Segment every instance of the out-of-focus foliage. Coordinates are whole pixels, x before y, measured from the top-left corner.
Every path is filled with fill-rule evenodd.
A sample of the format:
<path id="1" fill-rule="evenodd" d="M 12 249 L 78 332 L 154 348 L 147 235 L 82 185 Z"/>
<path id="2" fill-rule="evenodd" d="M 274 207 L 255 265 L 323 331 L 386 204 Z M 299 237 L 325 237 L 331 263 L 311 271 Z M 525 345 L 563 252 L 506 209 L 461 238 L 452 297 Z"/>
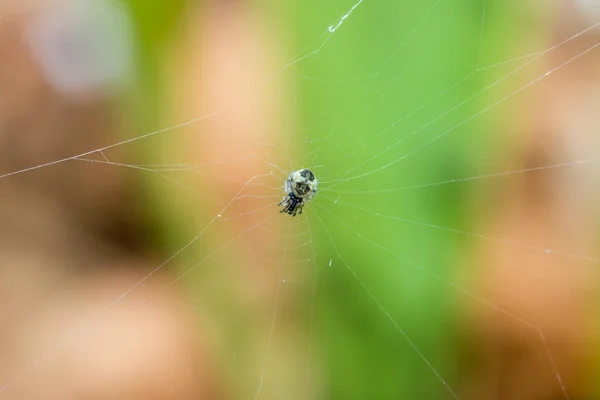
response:
<path id="1" fill-rule="evenodd" d="M 477 2 L 443 3 L 432 2 L 389 2 L 384 5 L 366 2 L 339 28 L 320 52 L 297 66 L 298 75 L 347 84 L 324 84 L 301 80 L 303 120 L 306 125 L 335 125 L 308 134 L 317 143 L 326 136 L 323 148 L 313 163 L 326 165 L 334 176 L 352 170 L 346 177 L 363 174 L 389 164 L 383 171 L 338 185 L 339 190 L 373 190 L 442 181 L 476 173 L 469 155 L 469 139 L 478 125 L 455 126 L 472 115 L 477 107 L 469 102 L 444 119 L 439 116 L 479 90 L 480 81 L 472 79 L 437 98 L 444 91 L 476 69 L 482 5 Z M 457 252 L 464 239 L 442 231 L 382 217 L 340 204 L 344 202 L 379 213 L 444 226 L 465 227 L 467 185 L 440 185 L 429 188 L 401 191 L 391 194 L 331 194 L 340 201 L 323 203 L 327 211 L 319 214 L 345 260 L 334 259 L 333 266 L 320 275 L 316 318 L 317 336 L 325 358 L 328 392 L 326 398 L 338 399 L 447 398 L 448 393 L 438 378 L 420 356 L 419 351 L 450 384 L 457 382 L 461 374 L 455 336 L 456 327 L 451 287 L 419 268 L 452 280 L 457 266 Z M 347 6 L 342 0 L 328 3 L 304 2 L 295 22 L 299 32 L 298 42 L 303 45 L 314 41 L 316 27 L 326 26 L 340 17 L 339 11 Z M 323 228 L 314 217 L 313 226 L 317 227 L 319 254 L 336 254 Z M 382 305 L 377 303 L 345 267 L 346 261 Z M 436 145 L 417 150 L 445 132 Z M 386 311 L 399 324 L 396 328 L 386 316 Z M 392 250 L 394 255 L 382 250 L 378 245 Z M 431 98 L 436 100 L 421 109 Z"/>
<path id="2" fill-rule="evenodd" d="M 469 369 L 469 354 L 458 337 L 461 321 L 456 314 L 457 291 L 451 284 L 463 271 L 461 258 L 472 243 L 469 237 L 434 228 L 439 226 L 470 231 L 475 217 L 473 199 L 483 189 L 493 189 L 494 182 L 487 181 L 481 186 L 466 182 L 404 190 L 400 188 L 479 175 L 482 165 L 489 166 L 511 140 L 495 127 L 504 105 L 488 112 L 486 108 L 515 87 L 494 83 L 510 69 L 503 67 L 484 71 L 480 68 L 511 57 L 510 46 L 518 42 L 521 25 L 511 10 L 490 5 L 484 10 L 484 2 L 409 1 L 361 2 L 334 32 L 329 31 L 352 6 L 353 2 L 306 0 L 274 6 L 258 2 L 247 7 L 249 12 L 264 13 L 283 37 L 285 60 L 302 59 L 279 72 L 292 81 L 298 105 L 295 137 L 287 144 L 295 160 L 317 171 L 321 191 L 307 208 L 319 265 L 332 265 L 319 271 L 312 337 L 321 384 L 317 391 L 326 399 L 428 399 L 451 398 L 441 379 L 457 390 Z M 128 0 L 137 24 L 141 50 L 139 67 L 141 83 L 151 95 L 143 99 L 145 108 L 160 110 L 162 98 L 156 78 L 164 48 L 177 30 L 184 2 L 152 2 Z M 310 312 L 310 299 L 306 296 L 304 313 Z M 377 192 L 389 188 L 397 191 Z"/>
<path id="3" fill-rule="evenodd" d="M 315 54 L 285 71 L 296 80 L 301 111 L 297 129 L 324 126 L 292 139 L 300 145 L 294 155 L 298 157 L 323 145 L 311 163 L 326 166 L 320 178 L 326 181 L 352 170 L 346 177 L 353 177 L 393 162 L 385 171 L 338 186 L 339 190 L 395 188 L 429 182 L 435 182 L 475 173 L 469 141 L 481 123 L 462 126 L 439 139 L 440 143 L 420 152 L 414 150 L 470 117 L 477 109 L 473 103 L 466 104 L 446 118 L 437 118 L 482 88 L 480 79 L 471 79 L 438 97 L 436 96 L 477 69 L 482 6 L 477 2 L 449 3 L 427 2 L 388 2 L 384 5 L 367 1 L 330 36 L 326 45 Z M 460 378 L 451 287 L 418 268 L 452 279 L 462 238 L 427 228 L 374 216 L 343 205 L 322 201 L 325 212 L 312 205 L 323 223 L 311 216 L 311 225 L 315 232 L 317 255 L 343 253 L 343 259 L 333 258 L 332 266 L 319 275 L 313 339 L 318 350 L 316 358 L 325 382 L 325 399 L 444 398 L 448 392 L 419 354 L 420 352 L 450 384 Z M 427 189 L 399 192 L 391 196 L 354 194 L 339 197 L 341 201 L 383 214 L 445 226 L 466 227 L 466 185 L 442 185 Z M 156 71 L 165 44 L 173 37 L 183 2 L 152 2 L 129 0 L 141 45 L 139 70 L 143 85 L 153 96 L 144 99 L 145 108 L 160 109 L 161 100 Z M 288 2 L 280 15 L 271 15 L 274 24 L 280 17 L 290 22 L 280 29 L 293 48 L 286 48 L 288 58 L 317 49 L 329 35 L 328 29 L 351 4 L 340 0 L 324 2 L 311 0 L 298 3 Z M 384 309 L 371 297 L 343 264 L 348 262 Z M 370 240 L 392 250 L 398 257 L 370 244 Z M 386 316 L 386 312 L 399 324 L 396 328 Z M 415 343 L 411 346 L 404 333 Z M 334 238 L 336 250 L 328 237 Z"/>

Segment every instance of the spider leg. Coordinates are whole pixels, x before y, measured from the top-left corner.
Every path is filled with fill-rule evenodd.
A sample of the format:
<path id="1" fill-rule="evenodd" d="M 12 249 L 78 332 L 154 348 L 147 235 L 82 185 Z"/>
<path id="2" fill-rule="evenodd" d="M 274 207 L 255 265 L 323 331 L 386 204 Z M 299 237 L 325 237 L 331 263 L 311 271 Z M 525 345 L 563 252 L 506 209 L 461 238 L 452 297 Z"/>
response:
<path id="1" fill-rule="evenodd" d="M 287 213 L 289 209 L 290 205 L 288 201 L 287 205 L 286 203 L 282 203 L 285 205 L 284 206 L 280 211 L 280 213 Z"/>
<path id="2" fill-rule="evenodd" d="M 280 213 L 289 213 L 289 210 L 292 203 L 289 195 L 287 195 L 279 202 L 278 207 L 283 206 L 284 206 L 280 211 Z"/>

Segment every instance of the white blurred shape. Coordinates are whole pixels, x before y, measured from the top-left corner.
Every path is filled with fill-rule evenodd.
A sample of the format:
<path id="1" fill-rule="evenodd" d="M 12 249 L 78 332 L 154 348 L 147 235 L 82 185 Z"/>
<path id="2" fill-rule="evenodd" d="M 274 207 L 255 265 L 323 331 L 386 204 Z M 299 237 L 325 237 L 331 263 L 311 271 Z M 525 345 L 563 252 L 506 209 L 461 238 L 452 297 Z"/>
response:
<path id="1" fill-rule="evenodd" d="M 596 23 L 600 21 L 600 0 L 577 0 L 577 3 L 581 12 L 586 19 L 591 23 Z"/>
<path id="2" fill-rule="evenodd" d="M 46 79 L 55 89 L 64 94 L 70 95 L 89 94 L 100 90 L 125 85 L 132 75 L 133 65 L 133 42 L 131 21 L 125 7 L 113 0 L 73 0 L 63 2 L 59 5 L 34 16 L 27 27 L 27 37 L 35 59 L 39 62 L 40 68 Z"/>

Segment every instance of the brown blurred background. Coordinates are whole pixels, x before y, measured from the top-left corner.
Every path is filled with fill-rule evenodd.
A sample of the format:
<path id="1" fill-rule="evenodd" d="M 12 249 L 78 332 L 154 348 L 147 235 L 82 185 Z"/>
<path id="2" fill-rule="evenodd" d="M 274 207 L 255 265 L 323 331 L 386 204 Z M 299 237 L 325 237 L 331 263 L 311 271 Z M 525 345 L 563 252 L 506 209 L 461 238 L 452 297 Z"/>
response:
<path id="1" fill-rule="evenodd" d="M 597 398 L 598 328 L 598 143 L 600 99 L 600 61 L 598 28 L 573 37 L 600 20 L 595 2 L 571 1 L 449 4 L 425 13 L 429 6 L 406 2 L 360 5 L 335 35 L 317 34 L 351 8 L 344 2 L 282 5 L 235 1 L 153 3 L 105 1 L 40 1 L 0 6 L 0 399 L 247 399 L 452 398 L 450 394 L 388 320 L 398 321 L 460 399 L 588 399 Z M 374 135 L 427 100 L 475 67 L 477 80 L 415 122 L 426 124 L 472 93 L 481 94 L 458 118 L 425 133 L 424 143 L 509 94 L 482 119 L 401 166 L 383 169 L 386 176 L 334 187 L 306 207 L 308 217 L 291 221 L 275 212 L 287 173 L 302 166 L 326 165 L 317 175 L 333 180 L 374 155 L 385 165 L 417 148 L 396 148 L 397 140 L 414 127 L 380 137 Z M 446 192 L 382 193 L 377 190 L 522 169 L 468 188 L 458 183 Z M 381 217 L 392 213 L 467 233 L 468 243 L 427 231 L 417 233 Z M 485 69 L 486 64 L 554 48 L 492 90 L 483 89 L 512 69 Z M 440 287 L 413 269 L 398 273 L 404 256 L 442 277 Z M 384 305 L 386 317 L 343 265 L 348 264 Z M 404 49 L 386 62 L 407 35 L 418 45 Z M 411 37 L 408 29 L 424 14 L 426 24 Z M 308 61 L 284 68 L 297 54 Z M 367 191 L 367 197 L 346 193 L 345 189 Z M 459 15 L 446 36 L 447 19 Z M 370 248 L 365 235 L 384 247 Z M 356 209 L 342 209 L 336 198 Z"/>

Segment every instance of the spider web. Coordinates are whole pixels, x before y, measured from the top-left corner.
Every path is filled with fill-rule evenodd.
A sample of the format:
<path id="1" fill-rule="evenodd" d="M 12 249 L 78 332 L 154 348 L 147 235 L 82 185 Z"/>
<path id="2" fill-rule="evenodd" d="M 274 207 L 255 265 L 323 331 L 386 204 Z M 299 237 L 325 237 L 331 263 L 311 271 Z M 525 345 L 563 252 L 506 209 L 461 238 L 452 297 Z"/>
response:
<path id="1" fill-rule="evenodd" d="M 547 260 L 544 273 L 553 276 L 597 275 L 598 256 L 581 242 L 571 245 L 554 238 L 488 229 L 488 225 L 511 212 L 502 205 L 511 201 L 508 192 L 534 176 L 552 180 L 547 193 L 565 192 L 581 201 L 588 219 L 594 219 L 596 191 L 581 188 L 593 185 L 599 157 L 593 146 L 564 144 L 552 136 L 537 143 L 559 142 L 567 149 L 536 165 L 501 160 L 520 159 L 519 135 L 507 130 L 528 127 L 506 121 L 532 118 L 518 110 L 532 91 L 543 90 L 599 60 L 600 19 L 565 28 L 568 33 L 543 41 L 538 31 L 553 9 L 510 11 L 516 6 L 487 0 L 465 4 L 451 0 L 439 0 L 410 5 L 361 0 L 353 4 L 341 1 L 326 5 L 312 1 L 297 4 L 297 17 L 285 16 L 298 31 L 287 57 L 243 94 L 227 93 L 200 116 L 177 118 L 179 122 L 97 148 L 2 174 L 0 178 L 18 180 L 34 171 L 64 164 L 73 169 L 83 164 L 129 170 L 151 191 L 156 212 L 174 232 L 166 240 L 170 253 L 98 312 L 109 315 L 135 292 L 142 291 L 149 302 L 163 298 L 198 314 L 213 327 L 210 341 L 224 365 L 226 398 L 399 398 L 471 398 L 469 350 L 463 350 L 478 321 L 483 332 L 490 320 L 501 320 L 498 336 L 524 337 L 542 368 L 532 377 L 547 384 L 551 394 L 571 398 L 572 373 L 566 372 L 568 361 L 558 362 L 562 344 L 553 341 L 559 328 L 583 323 L 563 311 L 558 322 L 535 313 L 509 279 L 491 288 L 474 282 L 497 264 L 519 264 L 505 272 L 532 293 L 543 275 L 527 261 Z M 319 191 L 296 219 L 279 214 L 276 205 L 283 196 L 282 185 L 290 172 L 303 167 L 311 169 L 319 180 Z M 239 143 L 222 133 L 236 116 L 246 121 L 244 94 L 259 104 L 260 119 L 293 122 L 247 128 L 251 133 Z M 70 344 L 62 341 L 42 350 L 20 374 L 0 383 L 0 394 L 16 384 L 26 384 L 36 366 L 52 358 L 53 350 Z M 300 110 L 261 110 L 278 102 L 291 81 L 296 85 Z M 142 163 L 115 162 L 115 151 L 134 149 L 152 155 Z M 176 273 L 157 289 L 150 283 L 168 268 Z M 560 110 L 587 102 L 557 95 Z M 199 156 L 181 149 L 186 141 L 207 147 Z M 171 290 L 184 287 L 188 294 L 186 302 L 171 298 Z M 574 215 L 562 229 L 587 229 Z M 588 115 L 592 122 L 580 129 L 589 136 L 599 122 Z M 521 35 L 531 40 L 521 46 L 513 45 Z M 581 329 L 591 332 L 594 323 L 586 320 Z M 564 291 L 584 290 L 563 284 Z M 552 297 L 538 299 L 554 305 Z M 256 134 L 262 127 L 271 134 Z M 206 139 L 223 135 L 223 141 Z"/>

